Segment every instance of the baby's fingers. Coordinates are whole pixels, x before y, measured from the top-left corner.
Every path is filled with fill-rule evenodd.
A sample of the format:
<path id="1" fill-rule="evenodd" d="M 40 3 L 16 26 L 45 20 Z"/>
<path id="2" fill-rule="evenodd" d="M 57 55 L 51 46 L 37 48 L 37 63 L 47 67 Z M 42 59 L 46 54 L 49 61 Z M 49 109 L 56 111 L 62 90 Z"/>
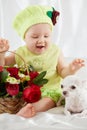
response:
<path id="1" fill-rule="evenodd" d="M 0 45 L 8 44 L 8 40 L 1 38 L 0 39 Z"/>
<path id="2" fill-rule="evenodd" d="M 85 60 L 81 59 L 75 59 L 73 62 L 74 65 L 84 66 L 85 64 Z"/>
<path id="3" fill-rule="evenodd" d="M 0 52 L 4 52 L 8 50 L 9 48 L 9 44 L 8 40 L 4 39 L 1 38 L 0 41 Z"/>

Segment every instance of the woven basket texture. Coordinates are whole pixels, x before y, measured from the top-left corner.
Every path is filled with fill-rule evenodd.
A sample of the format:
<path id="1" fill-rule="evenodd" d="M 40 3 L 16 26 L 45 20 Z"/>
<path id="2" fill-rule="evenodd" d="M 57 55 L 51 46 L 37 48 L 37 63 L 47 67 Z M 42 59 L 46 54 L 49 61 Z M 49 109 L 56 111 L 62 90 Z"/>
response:
<path id="1" fill-rule="evenodd" d="M 26 105 L 26 102 L 21 98 L 0 98 L 0 113 L 5 113 L 16 114 L 20 109 Z"/>

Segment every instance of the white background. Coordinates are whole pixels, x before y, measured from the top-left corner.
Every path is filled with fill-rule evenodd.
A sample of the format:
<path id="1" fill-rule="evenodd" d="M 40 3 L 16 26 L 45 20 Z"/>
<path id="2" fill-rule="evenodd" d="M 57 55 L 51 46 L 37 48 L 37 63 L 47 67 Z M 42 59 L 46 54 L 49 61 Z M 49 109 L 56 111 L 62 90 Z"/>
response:
<path id="1" fill-rule="evenodd" d="M 82 57 L 86 58 L 87 56 L 87 18 L 87 0 L 0 0 L 0 37 L 2 37 L 8 39 L 9 39 L 11 48 L 10 49 L 10 50 L 14 50 L 15 49 L 19 46 L 25 43 L 23 43 L 23 42 L 12 27 L 12 22 L 15 15 L 22 9 L 29 5 L 33 4 L 50 5 L 54 7 L 55 7 L 55 9 L 59 10 L 60 14 L 61 14 L 58 20 L 58 22 L 54 29 L 53 38 L 54 43 L 60 46 L 62 49 L 66 57 Z"/>
<path id="2" fill-rule="evenodd" d="M 61 47 L 66 57 L 82 57 L 87 58 L 87 35 L 87 0 L 0 0 L 0 37 L 1 37 L 9 39 L 11 48 L 10 47 L 10 51 L 15 49 L 22 44 L 24 44 L 13 29 L 12 26 L 12 22 L 15 15 L 22 9 L 29 5 L 34 4 L 50 5 L 53 6 L 58 10 L 59 10 L 61 14 L 57 24 L 54 30 L 53 39 L 54 42 Z M 54 108 L 53 110 L 49 110 L 49 112 L 46 112 L 38 113 L 35 117 L 27 119 L 22 118 L 15 115 L 7 114 L 0 114 L 0 130 L 48 130 L 73 130 L 87 130 L 87 116 L 82 118 L 76 117 L 68 117 L 64 115 L 58 113 L 58 108 L 56 109 Z M 83 77 L 87 79 L 87 66 L 79 71 L 78 75 Z"/>

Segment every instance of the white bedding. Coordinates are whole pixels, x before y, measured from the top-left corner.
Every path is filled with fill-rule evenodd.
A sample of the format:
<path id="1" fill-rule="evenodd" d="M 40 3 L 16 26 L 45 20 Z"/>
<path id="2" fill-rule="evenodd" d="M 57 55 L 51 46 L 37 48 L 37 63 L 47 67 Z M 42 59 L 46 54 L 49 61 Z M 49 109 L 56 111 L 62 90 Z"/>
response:
<path id="1" fill-rule="evenodd" d="M 87 130 L 87 117 L 76 117 L 72 116 L 68 117 L 67 116 L 63 114 L 63 109 L 65 108 L 61 107 L 57 108 L 58 107 L 51 109 L 50 110 L 46 112 L 42 112 L 38 113 L 37 114 L 35 117 L 26 119 L 21 117 L 18 117 L 18 116 L 5 113 L 4 114 L 0 114 L 0 130 L 55 130 L 53 129 L 58 130 L 74 130 L 72 129 L 77 130 Z M 75 74 L 85 79 L 87 79 L 87 65 L 81 69 L 81 70 Z"/>
<path id="2" fill-rule="evenodd" d="M 59 110 L 58 109 L 58 108 L 55 108 L 51 109 L 51 110 L 47 112 L 43 112 L 37 113 L 37 115 L 35 117 L 27 119 L 20 117 L 19 117 L 15 115 L 8 114 L 4 113 L 6 114 L 1 114 L 0 117 L 0 130 L 55 130 L 53 129 L 58 130 L 87 130 L 87 117 L 76 117 L 70 116 L 72 117 L 64 116 L 66 115 L 62 114 L 61 110 Z M 60 111 L 60 115 L 59 112 L 59 111 Z"/>

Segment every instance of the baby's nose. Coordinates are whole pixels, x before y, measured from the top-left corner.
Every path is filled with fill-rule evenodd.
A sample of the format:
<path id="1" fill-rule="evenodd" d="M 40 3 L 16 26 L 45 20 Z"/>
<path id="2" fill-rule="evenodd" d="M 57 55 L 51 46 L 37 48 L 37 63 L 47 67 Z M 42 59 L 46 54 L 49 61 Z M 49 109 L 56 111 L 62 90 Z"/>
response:
<path id="1" fill-rule="evenodd" d="M 38 40 L 38 43 L 43 43 L 44 41 L 44 37 L 40 37 Z"/>
<path id="2" fill-rule="evenodd" d="M 63 95 L 67 95 L 67 91 L 63 91 Z"/>

